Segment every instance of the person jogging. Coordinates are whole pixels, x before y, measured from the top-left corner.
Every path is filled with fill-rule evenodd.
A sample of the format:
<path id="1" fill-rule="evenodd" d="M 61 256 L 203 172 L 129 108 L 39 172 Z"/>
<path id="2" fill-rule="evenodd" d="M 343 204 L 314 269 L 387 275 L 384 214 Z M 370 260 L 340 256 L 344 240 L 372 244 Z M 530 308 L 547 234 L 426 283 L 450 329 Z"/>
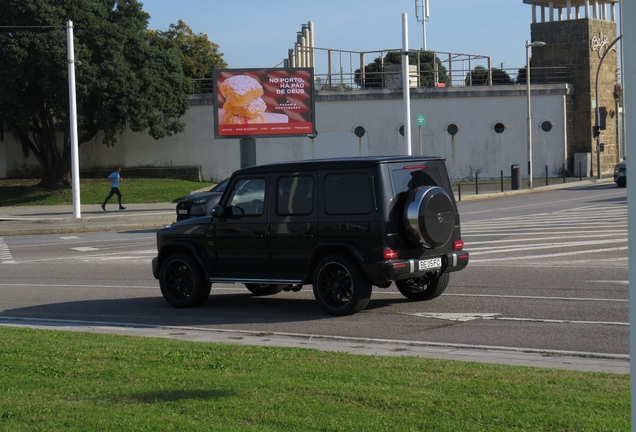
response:
<path id="1" fill-rule="evenodd" d="M 115 171 L 106 178 L 111 182 L 111 189 L 110 193 L 107 197 L 104 202 L 101 206 L 104 211 L 106 211 L 105 206 L 109 200 L 113 195 L 117 195 L 118 199 L 119 206 L 119 210 L 125 210 L 126 207 L 122 207 L 122 195 L 118 187 L 119 183 L 121 180 L 120 171 L 121 173 L 121 167 L 117 167 Z"/>

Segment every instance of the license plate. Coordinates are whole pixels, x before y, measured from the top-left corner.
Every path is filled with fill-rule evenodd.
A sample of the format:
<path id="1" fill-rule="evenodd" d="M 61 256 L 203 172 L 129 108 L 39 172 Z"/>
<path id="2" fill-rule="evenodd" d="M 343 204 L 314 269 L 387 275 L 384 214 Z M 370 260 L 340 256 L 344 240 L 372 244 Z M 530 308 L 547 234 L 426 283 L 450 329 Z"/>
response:
<path id="1" fill-rule="evenodd" d="M 179 209 L 178 212 L 178 214 L 188 214 L 188 210 L 184 209 Z"/>
<path id="2" fill-rule="evenodd" d="M 441 258 L 433 258 L 435 259 L 422 260 L 418 261 L 418 270 L 421 271 L 425 271 L 430 270 L 437 269 L 441 268 Z"/>

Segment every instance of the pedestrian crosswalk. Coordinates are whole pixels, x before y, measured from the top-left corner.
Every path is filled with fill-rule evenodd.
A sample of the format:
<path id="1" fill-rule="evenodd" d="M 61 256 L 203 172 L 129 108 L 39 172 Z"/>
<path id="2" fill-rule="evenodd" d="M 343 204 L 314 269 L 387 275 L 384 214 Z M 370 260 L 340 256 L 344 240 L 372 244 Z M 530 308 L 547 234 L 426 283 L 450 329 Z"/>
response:
<path id="1" fill-rule="evenodd" d="M 8 246 L 5 242 L 3 237 L 0 237 L 0 263 L 5 264 L 10 264 L 15 263 L 14 259 L 10 251 Z"/>
<path id="2" fill-rule="evenodd" d="M 623 202 L 594 205 L 561 211 L 524 216 L 498 218 L 462 223 L 462 236 L 465 242 L 465 248 L 471 252 L 470 265 L 526 265 L 559 266 L 596 265 L 620 267 L 627 267 L 628 232 L 627 227 L 627 202 Z"/>

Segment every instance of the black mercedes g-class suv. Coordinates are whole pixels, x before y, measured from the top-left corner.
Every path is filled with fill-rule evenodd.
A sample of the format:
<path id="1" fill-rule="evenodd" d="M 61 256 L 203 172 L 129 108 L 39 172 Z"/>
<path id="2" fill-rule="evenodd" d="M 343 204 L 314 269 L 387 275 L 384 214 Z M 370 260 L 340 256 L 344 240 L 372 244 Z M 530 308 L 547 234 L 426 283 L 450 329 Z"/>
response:
<path id="1" fill-rule="evenodd" d="M 363 310 L 368 304 L 373 286 L 388 288 L 393 282 L 406 298 L 418 301 L 436 298 L 443 293 L 449 283 L 449 274 L 467 267 L 469 257 L 461 238 L 459 215 L 444 160 L 438 157 L 412 156 L 379 156 L 375 157 L 297 161 L 249 167 L 234 172 L 213 214 L 175 223 L 157 233 L 158 256 L 152 260 L 153 274 L 159 280 L 163 297 L 174 307 L 191 307 L 199 305 L 209 297 L 212 283 L 243 283 L 254 295 L 272 295 L 285 289 L 300 290 L 304 284 L 312 284 L 315 298 L 324 310 L 335 315 L 348 315 Z"/>

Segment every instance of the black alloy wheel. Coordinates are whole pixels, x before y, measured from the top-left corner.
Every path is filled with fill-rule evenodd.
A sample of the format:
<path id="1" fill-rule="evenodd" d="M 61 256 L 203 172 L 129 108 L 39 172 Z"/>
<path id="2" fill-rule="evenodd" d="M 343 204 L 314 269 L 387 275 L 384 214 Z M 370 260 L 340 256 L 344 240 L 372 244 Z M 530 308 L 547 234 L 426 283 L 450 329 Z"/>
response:
<path id="1" fill-rule="evenodd" d="M 173 306 L 179 308 L 185 308 L 198 306 L 204 302 L 209 296 L 211 288 L 210 282 L 206 280 L 205 275 L 197 262 L 189 255 L 185 253 L 176 253 L 169 256 L 163 263 L 160 274 L 160 287 L 165 300 Z"/>
<path id="2" fill-rule="evenodd" d="M 444 273 L 436 279 L 432 280 L 425 278 L 413 278 L 395 281 L 396 286 L 403 296 L 410 300 L 417 301 L 431 300 L 441 295 L 445 290 L 449 281 L 449 273 Z"/>
<path id="3" fill-rule="evenodd" d="M 320 306 L 328 313 L 339 316 L 350 315 L 362 310 L 368 305 L 372 289 L 372 285 L 364 276 L 356 265 L 347 258 L 341 255 L 332 255 L 323 259 L 316 268 L 313 280 L 313 287 L 314 295 Z"/>

